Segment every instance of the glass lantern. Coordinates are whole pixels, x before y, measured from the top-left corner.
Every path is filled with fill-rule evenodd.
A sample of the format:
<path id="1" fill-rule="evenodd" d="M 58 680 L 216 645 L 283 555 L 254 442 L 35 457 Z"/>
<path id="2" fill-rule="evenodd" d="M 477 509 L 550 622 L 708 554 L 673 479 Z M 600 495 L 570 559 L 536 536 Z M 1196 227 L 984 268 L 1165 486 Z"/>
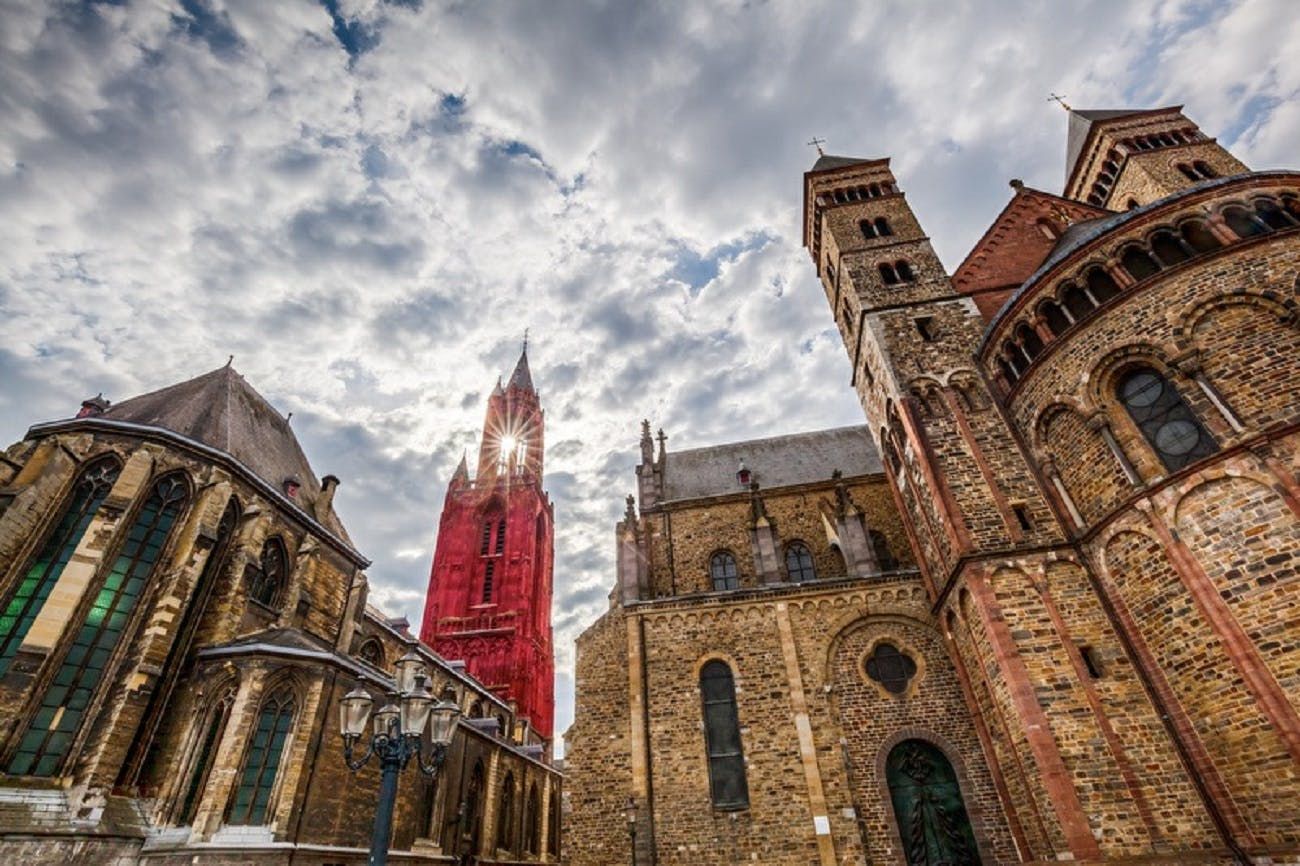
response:
<path id="1" fill-rule="evenodd" d="M 375 736 L 388 736 L 394 723 L 398 721 L 401 714 L 399 707 L 390 701 L 373 714 L 373 732 Z"/>
<path id="2" fill-rule="evenodd" d="M 415 687 L 415 678 L 425 673 L 423 661 L 415 651 L 413 644 L 409 650 L 394 663 L 396 687 L 399 693 L 411 692 Z"/>
<path id="3" fill-rule="evenodd" d="M 344 737 L 359 738 L 364 731 L 374 701 L 366 690 L 358 686 L 345 695 L 340 704 L 340 730 Z"/>
<path id="4" fill-rule="evenodd" d="M 460 712 L 459 706 L 452 702 L 443 700 L 437 703 L 431 710 L 430 733 L 431 743 L 445 745 L 449 743 Z"/>
<path id="5" fill-rule="evenodd" d="M 407 736 L 420 736 L 426 727 L 434 700 L 432 694 L 425 684 L 426 678 L 422 675 L 415 675 L 413 688 L 403 694 L 401 700 L 401 732 Z"/>

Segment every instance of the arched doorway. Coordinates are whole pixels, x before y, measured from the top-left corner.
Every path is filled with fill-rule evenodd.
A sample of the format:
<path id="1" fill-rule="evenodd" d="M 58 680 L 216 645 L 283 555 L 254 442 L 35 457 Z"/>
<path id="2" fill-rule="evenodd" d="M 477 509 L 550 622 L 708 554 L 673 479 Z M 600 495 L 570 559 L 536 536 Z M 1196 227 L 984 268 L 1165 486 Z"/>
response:
<path id="1" fill-rule="evenodd" d="M 918 739 L 908 739 L 891 749 L 886 766 L 887 781 L 907 866 L 977 866 L 981 862 L 954 769 L 944 754 L 932 744 Z"/>

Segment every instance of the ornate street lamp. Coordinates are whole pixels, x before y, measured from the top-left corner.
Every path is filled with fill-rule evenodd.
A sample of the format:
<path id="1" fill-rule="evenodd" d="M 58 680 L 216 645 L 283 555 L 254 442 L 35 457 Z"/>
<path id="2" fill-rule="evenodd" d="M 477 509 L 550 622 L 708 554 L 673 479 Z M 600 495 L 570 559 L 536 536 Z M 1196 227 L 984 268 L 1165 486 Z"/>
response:
<path id="1" fill-rule="evenodd" d="M 433 777 L 443 765 L 460 710 L 456 703 L 436 702 L 427 686 L 428 676 L 418 655 L 411 651 L 396 663 L 398 691 L 388 695 L 386 703 L 369 719 L 374 700 L 365 689 L 358 687 L 347 694 L 340 702 L 340 730 L 343 738 L 345 762 L 354 773 L 375 756 L 381 767 L 381 782 L 368 863 L 372 866 L 386 866 L 399 773 L 414 757 L 421 773 Z M 354 758 L 354 748 L 365 732 L 368 720 L 372 723 L 371 737 L 363 755 Z M 421 739 L 427 726 L 430 735 L 431 749 L 426 761 Z"/>

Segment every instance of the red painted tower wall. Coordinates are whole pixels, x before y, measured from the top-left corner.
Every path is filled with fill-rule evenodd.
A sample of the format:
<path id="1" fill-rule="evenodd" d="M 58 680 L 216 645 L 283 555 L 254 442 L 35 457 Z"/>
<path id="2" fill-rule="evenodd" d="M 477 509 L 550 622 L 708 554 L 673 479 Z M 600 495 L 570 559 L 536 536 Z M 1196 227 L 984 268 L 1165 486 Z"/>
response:
<path id="1" fill-rule="evenodd" d="M 519 716 L 526 717 L 541 736 L 551 738 L 554 713 L 554 658 L 551 622 L 553 567 L 553 507 L 542 487 L 544 444 L 544 414 L 532 384 L 525 353 L 520 359 L 506 388 L 498 384 L 488 402 L 476 477 L 471 480 L 464 459 L 450 482 L 441 516 L 420 638 L 448 659 L 464 659 L 469 672 L 506 700 L 515 702 Z"/>

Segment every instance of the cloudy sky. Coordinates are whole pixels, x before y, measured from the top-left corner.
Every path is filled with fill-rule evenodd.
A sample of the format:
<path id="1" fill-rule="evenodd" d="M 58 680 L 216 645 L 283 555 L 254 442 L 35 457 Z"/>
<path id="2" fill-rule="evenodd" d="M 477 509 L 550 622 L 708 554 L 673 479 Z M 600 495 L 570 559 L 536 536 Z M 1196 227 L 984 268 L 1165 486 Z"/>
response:
<path id="1" fill-rule="evenodd" d="M 445 483 L 462 450 L 476 444 L 487 392 L 516 359 L 523 329 L 530 328 L 533 372 L 548 412 L 548 487 L 556 504 L 557 729 L 572 720 L 573 637 L 602 611 L 613 576 L 612 525 L 632 487 L 639 419 L 667 429 L 670 449 L 860 422 L 844 356 L 800 241 L 800 179 L 816 155 L 804 142 L 818 134 L 835 154 L 893 157 L 895 172 L 950 271 L 1009 197 L 1008 178 L 1056 192 L 1062 183 L 1065 117 L 1048 92 L 1093 109 L 1186 103 L 1186 113 L 1255 168 L 1297 165 L 1300 20 L 1293 1 L 939 2 L 437 2 L 433 0 L 138 0 L 123 2 L 0 0 L 0 440 L 17 441 L 30 423 L 69 416 L 96 391 L 117 400 L 207 371 L 235 355 L 235 367 L 292 420 L 317 471 L 344 479 L 336 504 L 356 543 L 372 559 L 373 598 L 390 612 L 418 620 Z"/>

